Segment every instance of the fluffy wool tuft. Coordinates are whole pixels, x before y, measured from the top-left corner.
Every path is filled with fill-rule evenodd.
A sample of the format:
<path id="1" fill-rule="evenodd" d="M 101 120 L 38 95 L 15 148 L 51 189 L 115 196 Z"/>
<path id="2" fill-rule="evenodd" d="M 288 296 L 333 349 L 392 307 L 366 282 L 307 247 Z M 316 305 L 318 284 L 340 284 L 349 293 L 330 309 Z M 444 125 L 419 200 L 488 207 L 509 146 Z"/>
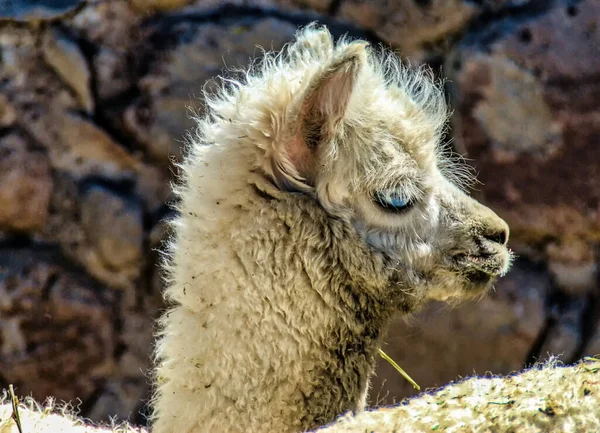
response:
<path id="1" fill-rule="evenodd" d="M 40 404 L 31 398 L 25 398 L 20 401 L 17 408 L 20 420 L 21 432 L 15 420 L 13 407 L 8 395 L 5 391 L 0 397 L 0 433 L 149 433 L 145 429 L 131 426 L 126 423 L 114 423 L 110 426 L 104 425 L 96 425 L 77 416 L 77 412 L 74 407 L 68 404 L 58 404 L 52 399 L 47 399 L 44 404 Z"/>
<path id="2" fill-rule="evenodd" d="M 408 433 L 437 431 L 451 433 L 478 433 L 485 432 L 506 433 L 510 432 L 527 433 L 575 433 L 600 431 L 600 359 L 588 358 L 576 365 L 567 367 L 561 365 L 554 359 L 525 371 L 505 377 L 477 377 L 450 384 L 440 389 L 406 401 L 399 406 L 370 410 L 356 416 L 342 417 L 334 424 L 315 433 L 362 433 L 369 431 L 380 433 Z"/>

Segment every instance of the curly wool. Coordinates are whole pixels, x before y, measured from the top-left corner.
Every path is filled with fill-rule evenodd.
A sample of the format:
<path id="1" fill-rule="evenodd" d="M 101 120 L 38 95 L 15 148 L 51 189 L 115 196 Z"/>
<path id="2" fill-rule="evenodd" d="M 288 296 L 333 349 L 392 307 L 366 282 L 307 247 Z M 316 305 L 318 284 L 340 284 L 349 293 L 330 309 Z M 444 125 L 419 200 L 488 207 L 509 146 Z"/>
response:
<path id="1" fill-rule="evenodd" d="M 588 358 L 573 366 L 565 367 L 552 360 L 543 365 L 534 367 L 521 373 L 505 377 L 477 377 L 450 384 L 436 391 L 413 398 L 398 406 L 367 411 L 355 416 L 348 415 L 340 418 L 336 423 L 318 430 L 317 433 L 363 433 L 370 430 L 379 433 L 406 433 L 435 431 L 469 433 L 497 432 L 540 433 L 561 433 L 600 432 L 600 359 Z"/>
<path id="2" fill-rule="evenodd" d="M 363 433 L 370 430 L 379 433 L 407 433 L 436 431 L 468 433 L 497 432 L 542 433 L 600 432 L 600 359 L 589 358 L 573 366 L 562 366 L 553 360 L 543 365 L 506 377 L 473 377 L 457 383 L 452 383 L 434 392 L 420 395 L 394 407 L 378 408 L 356 415 L 347 414 L 330 426 L 318 430 L 313 433 Z M 56 406 L 51 400 L 42 407 L 29 398 L 18 407 L 24 433 L 149 433 L 148 430 L 123 424 L 115 426 L 100 426 L 86 425 L 83 420 L 73 415 L 70 407 Z M 5 395 L 0 401 L 0 433 L 19 433 L 16 425 L 12 418 L 12 408 Z"/>

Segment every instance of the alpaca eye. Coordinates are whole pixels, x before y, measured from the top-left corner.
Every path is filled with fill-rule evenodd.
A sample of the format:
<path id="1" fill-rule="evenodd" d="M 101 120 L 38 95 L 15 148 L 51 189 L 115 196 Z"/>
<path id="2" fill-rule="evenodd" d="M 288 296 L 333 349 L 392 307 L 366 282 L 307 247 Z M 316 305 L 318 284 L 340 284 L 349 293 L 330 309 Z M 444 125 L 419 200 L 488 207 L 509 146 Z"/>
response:
<path id="1" fill-rule="evenodd" d="M 410 208 L 414 203 L 408 197 L 401 193 L 393 192 L 389 192 L 385 193 L 379 191 L 375 193 L 374 199 L 377 205 L 386 210 L 396 212 L 401 212 L 406 210 Z"/>

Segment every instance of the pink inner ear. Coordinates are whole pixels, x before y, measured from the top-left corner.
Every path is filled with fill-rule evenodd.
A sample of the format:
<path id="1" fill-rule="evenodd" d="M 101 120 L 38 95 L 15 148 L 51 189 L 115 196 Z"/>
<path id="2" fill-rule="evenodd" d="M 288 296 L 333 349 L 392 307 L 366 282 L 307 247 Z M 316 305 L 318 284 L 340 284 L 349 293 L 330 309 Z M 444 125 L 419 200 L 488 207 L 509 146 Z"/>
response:
<path id="1" fill-rule="evenodd" d="M 316 152 L 319 147 L 326 144 L 334 136 L 345 115 L 361 66 L 365 61 L 365 44 L 357 43 L 348 46 L 340 56 L 329 67 L 312 79 L 304 99 L 301 104 L 294 136 L 275 157 L 276 168 L 274 174 L 279 185 L 294 184 L 301 189 L 310 189 L 314 181 Z"/>
<path id="2" fill-rule="evenodd" d="M 312 186 L 311 174 L 312 160 L 313 156 L 311 151 L 300 137 L 300 133 L 296 135 L 286 145 L 282 153 L 278 152 L 273 156 L 272 165 L 272 172 L 275 182 L 281 190 L 292 192 L 306 192 L 311 190 Z"/>
<path id="3" fill-rule="evenodd" d="M 313 157 L 311 149 L 306 144 L 300 131 L 286 146 L 286 150 L 288 159 L 295 168 L 299 175 L 305 178 L 309 176 L 311 170 Z"/>

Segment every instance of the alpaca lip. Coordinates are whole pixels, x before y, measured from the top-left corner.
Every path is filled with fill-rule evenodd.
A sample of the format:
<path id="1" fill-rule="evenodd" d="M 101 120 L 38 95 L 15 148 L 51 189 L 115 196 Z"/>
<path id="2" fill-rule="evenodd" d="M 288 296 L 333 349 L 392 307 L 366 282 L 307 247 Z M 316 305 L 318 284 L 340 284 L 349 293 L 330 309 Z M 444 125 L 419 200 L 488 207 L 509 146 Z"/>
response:
<path id="1" fill-rule="evenodd" d="M 503 275 L 508 267 L 509 259 L 504 254 L 497 253 L 495 254 L 483 254 L 479 255 L 463 254 L 459 254 L 454 257 L 454 263 L 462 272 L 470 282 L 488 282 L 495 278 Z"/>

